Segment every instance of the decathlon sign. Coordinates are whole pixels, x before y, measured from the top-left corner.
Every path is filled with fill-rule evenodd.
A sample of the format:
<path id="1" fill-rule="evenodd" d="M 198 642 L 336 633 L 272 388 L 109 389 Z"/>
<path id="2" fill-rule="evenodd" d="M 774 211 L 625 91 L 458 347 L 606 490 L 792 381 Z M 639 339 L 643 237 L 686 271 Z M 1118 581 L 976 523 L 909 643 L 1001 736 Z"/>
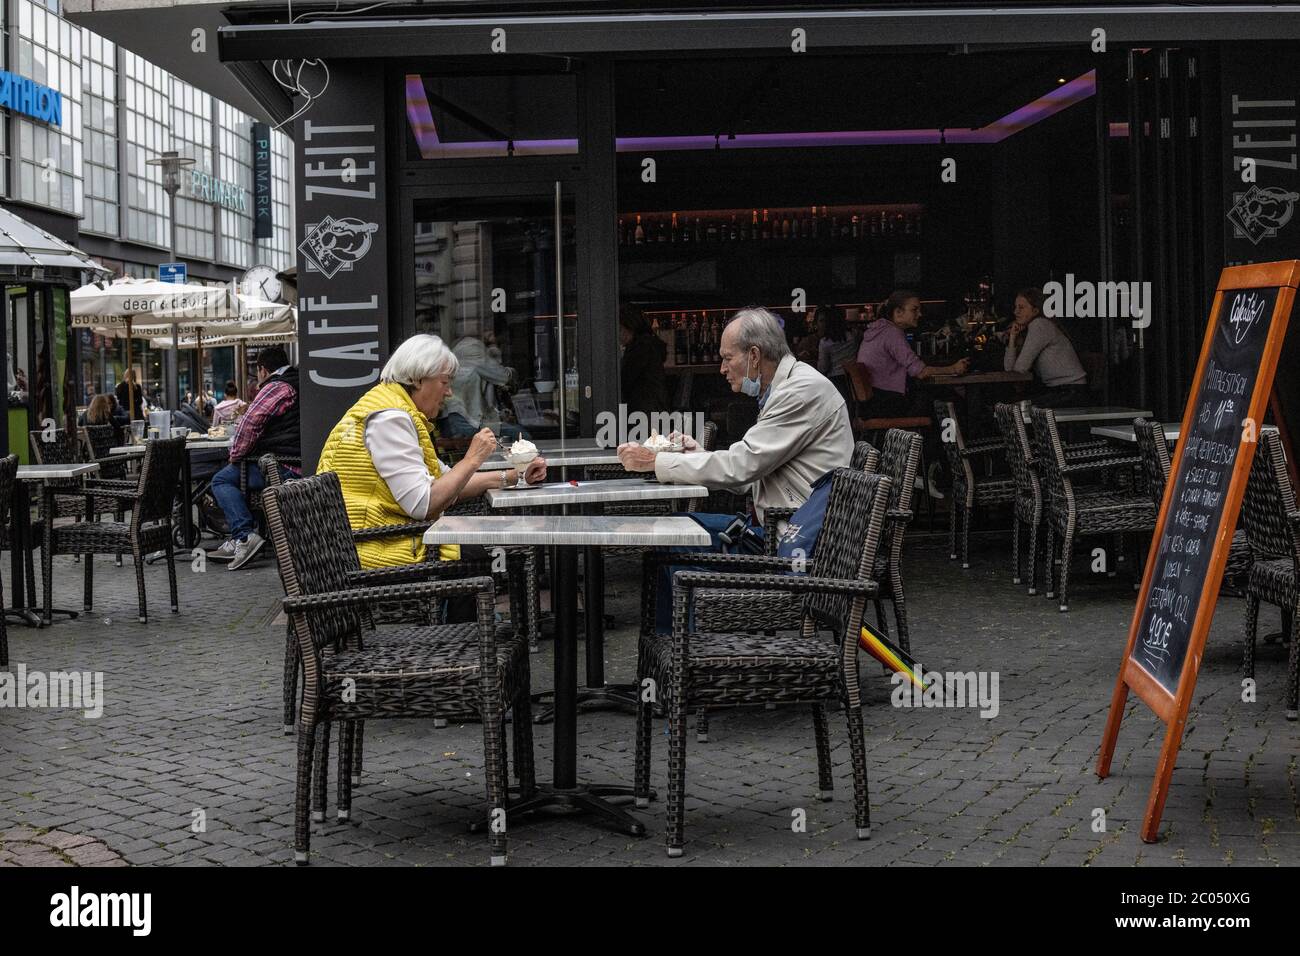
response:
<path id="1" fill-rule="evenodd" d="M 63 113 L 62 106 L 62 95 L 58 92 L 24 77 L 0 69 L 0 107 L 4 107 L 57 126 L 61 126 Z"/>

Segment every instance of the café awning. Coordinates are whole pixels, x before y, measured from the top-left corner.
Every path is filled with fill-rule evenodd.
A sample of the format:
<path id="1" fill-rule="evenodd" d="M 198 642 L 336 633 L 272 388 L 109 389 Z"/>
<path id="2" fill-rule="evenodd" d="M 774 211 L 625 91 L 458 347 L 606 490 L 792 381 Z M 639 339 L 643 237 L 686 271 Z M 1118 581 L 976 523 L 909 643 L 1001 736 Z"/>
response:
<path id="1" fill-rule="evenodd" d="M 72 285 L 80 284 L 89 274 L 108 275 L 109 271 L 79 250 L 0 205 L 0 276 L 21 281 L 44 281 Z"/>
<path id="2" fill-rule="evenodd" d="M 124 277 L 108 282 L 94 282 L 73 290 L 70 295 L 74 327 L 96 327 L 89 319 L 121 319 L 124 328 L 129 317 L 135 325 L 151 324 L 170 325 L 180 324 L 187 319 L 192 322 L 208 316 L 219 317 L 238 313 L 234 292 L 225 285 L 210 286 L 169 283 L 157 280 Z"/>

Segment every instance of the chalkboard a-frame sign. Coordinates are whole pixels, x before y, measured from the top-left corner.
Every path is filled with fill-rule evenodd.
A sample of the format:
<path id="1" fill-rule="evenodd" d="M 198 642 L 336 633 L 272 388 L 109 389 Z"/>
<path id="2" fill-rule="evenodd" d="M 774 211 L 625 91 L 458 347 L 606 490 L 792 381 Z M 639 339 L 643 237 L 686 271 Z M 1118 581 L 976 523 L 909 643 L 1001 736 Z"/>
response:
<path id="1" fill-rule="evenodd" d="M 1230 546 L 1300 276 L 1300 259 L 1280 262 L 1225 268 L 1221 274 L 1190 395 L 1182 421 L 1179 443 L 1160 510 L 1100 750 L 1096 773 L 1104 779 L 1108 774 L 1129 690 L 1142 700 L 1168 725 L 1141 833 L 1144 842 L 1155 841 Z"/>

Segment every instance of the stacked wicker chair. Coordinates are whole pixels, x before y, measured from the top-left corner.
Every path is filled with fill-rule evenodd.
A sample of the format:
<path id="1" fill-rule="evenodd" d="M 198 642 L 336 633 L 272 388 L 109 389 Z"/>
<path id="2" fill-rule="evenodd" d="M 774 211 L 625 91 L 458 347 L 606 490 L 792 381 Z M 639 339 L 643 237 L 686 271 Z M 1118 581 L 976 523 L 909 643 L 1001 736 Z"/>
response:
<path id="1" fill-rule="evenodd" d="M 85 521 L 71 524 L 55 525 L 52 515 L 45 515 L 42 559 L 44 583 L 44 620 L 49 623 L 52 613 L 52 559 L 55 554 L 84 554 L 84 609 L 90 611 L 93 605 L 93 554 L 131 553 L 135 565 L 140 623 L 147 622 L 146 598 L 143 572 L 144 555 L 160 550 L 166 553 L 172 613 L 179 611 L 175 567 L 173 562 L 172 503 L 174 493 L 179 484 L 185 439 L 177 438 L 149 441 L 137 480 L 132 483 L 86 481 L 82 490 L 84 512 L 87 519 L 107 501 L 106 510 L 129 512 L 129 520 L 108 522 Z"/>
<path id="2" fill-rule="evenodd" d="M 667 845 L 669 857 L 683 853 L 687 713 L 700 707 L 764 704 L 811 704 L 819 770 L 819 799 L 830 799 L 833 782 L 826 705 L 837 700 L 844 706 L 853 766 L 856 829 L 860 839 L 870 836 L 867 772 L 858 671 L 859 637 L 865 606 L 881 592 L 872 576 L 889 497 L 889 479 L 846 469 L 836 470 L 816 554 L 805 575 L 790 575 L 787 560 L 768 556 L 705 554 L 691 558 L 710 571 L 679 571 L 674 575 L 672 634 L 659 636 L 655 629 L 655 584 L 661 563 L 681 559 L 681 555 L 649 553 L 644 556 L 642 625 L 638 659 L 638 684 L 657 687 L 659 703 L 667 703 L 669 722 Z M 756 632 L 750 599 L 774 591 L 804 595 L 800 634 L 769 636 Z M 646 806 L 649 802 L 653 703 L 642 698 L 638 707 L 635 772 L 636 804 Z M 692 613 L 707 597 L 706 589 L 729 606 L 732 626 L 726 633 L 700 633 L 687 627 Z"/>
<path id="3" fill-rule="evenodd" d="M 988 462 L 990 457 L 1005 448 L 1001 437 L 975 440 L 968 443 L 964 438 L 954 402 L 936 401 L 934 405 L 935 416 L 940 426 L 940 435 L 952 476 L 949 524 L 950 560 L 958 558 L 957 525 L 960 517 L 962 527 L 961 556 L 963 569 L 969 569 L 969 534 L 972 517 L 976 510 L 1015 501 L 1018 492 L 1015 479 L 977 474 L 972 462 Z"/>
<path id="4" fill-rule="evenodd" d="M 6 523 L 13 498 L 18 462 L 17 456 L 12 454 L 0 459 L 0 507 L 4 513 L 0 515 L 0 519 L 5 519 Z M 9 664 L 7 629 L 3 608 L 0 606 L 0 668 Z M 0 594 L 0 605 L 3 605 L 3 596 Z M 10 544 L 5 542 L 6 548 Z"/>
<path id="5" fill-rule="evenodd" d="M 1162 424 L 1139 418 L 1134 421 L 1133 426 L 1148 488 L 1157 511 L 1162 506 L 1165 487 L 1171 468 L 1171 456 Z M 1224 575 L 1223 585 L 1245 591 L 1253 559 L 1245 528 L 1239 528 L 1234 532 Z"/>
<path id="6" fill-rule="evenodd" d="M 1248 577 L 1245 631 L 1244 668 L 1247 676 L 1254 677 L 1256 636 L 1259 605 L 1262 601 L 1279 606 L 1290 642 L 1286 715 L 1288 720 L 1296 720 L 1300 697 L 1300 601 L 1300 516 L 1288 471 L 1282 443 L 1276 431 L 1264 430 L 1260 437 L 1260 447 L 1256 450 L 1244 499 L 1245 529 L 1254 558 Z"/>
<path id="7" fill-rule="evenodd" d="M 471 712 L 482 717 L 488 809 L 483 819 L 493 821 L 506 810 L 508 770 L 505 742 L 505 713 L 513 707 L 516 767 L 523 797 L 535 791 L 529 695 L 529 657 L 526 645 L 495 625 L 494 590 L 490 576 L 442 580 L 451 562 L 435 562 L 369 571 L 360 571 L 337 475 L 326 473 L 266 489 L 263 500 L 282 579 L 299 592 L 283 599 L 304 665 L 303 705 L 297 721 L 298 749 L 294 839 L 295 862 L 306 864 L 310 847 L 309 802 L 314 819 L 324 822 L 330 727 L 339 722 L 338 819 L 350 818 L 354 727 L 363 720 L 400 718 L 448 718 Z M 362 637 L 360 609 L 376 602 L 420 599 L 433 602 L 461 595 L 476 597 L 476 622 L 381 630 Z M 503 826 L 487 826 L 492 864 L 505 864 L 508 844 Z"/>
<path id="8" fill-rule="evenodd" d="M 1120 477 L 1140 464 L 1140 457 L 1112 452 L 1107 456 L 1089 455 L 1086 460 L 1070 459 L 1061 440 L 1053 410 L 1033 407 L 1031 411 L 1035 457 L 1046 493 L 1048 597 L 1059 595 L 1059 611 L 1068 612 L 1068 587 L 1070 560 L 1076 536 L 1110 535 L 1119 543 L 1125 534 L 1150 532 L 1154 529 L 1157 511 L 1149 495 L 1120 487 L 1091 488 L 1074 486 L 1077 477 L 1102 475 L 1112 478 Z M 1058 534 L 1062 541 L 1059 562 L 1059 582 L 1055 582 L 1057 562 L 1054 539 Z"/>

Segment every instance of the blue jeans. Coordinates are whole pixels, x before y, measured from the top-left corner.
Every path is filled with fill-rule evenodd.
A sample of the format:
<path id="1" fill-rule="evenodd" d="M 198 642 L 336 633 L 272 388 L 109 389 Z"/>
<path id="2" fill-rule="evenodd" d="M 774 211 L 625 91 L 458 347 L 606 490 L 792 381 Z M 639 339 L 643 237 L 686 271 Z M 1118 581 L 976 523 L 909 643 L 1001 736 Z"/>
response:
<path id="1" fill-rule="evenodd" d="M 240 488 L 240 465 L 231 463 L 216 472 L 211 481 L 212 492 L 226 519 L 232 539 L 243 541 L 255 527 L 255 521 Z M 247 486 L 250 491 L 261 490 L 265 485 L 264 475 L 257 464 L 249 462 L 247 466 Z M 281 479 L 285 480 L 295 475 L 281 465 Z"/>
<path id="2" fill-rule="evenodd" d="M 685 564 L 665 564 L 660 567 L 656 597 L 656 632 L 662 634 L 671 633 L 673 596 L 672 579 L 674 572 L 681 570 L 711 570 L 705 566 Z M 666 550 L 682 553 L 699 552 L 722 553 L 735 550 L 729 548 L 720 541 L 719 534 L 727 529 L 737 516 L 733 514 L 699 513 L 685 513 L 686 517 L 692 518 L 710 534 L 711 544 L 707 547 L 696 547 L 686 546 L 671 548 Z M 761 541 L 763 537 L 763 529 L 750 515 L 748 526 Z"/>

